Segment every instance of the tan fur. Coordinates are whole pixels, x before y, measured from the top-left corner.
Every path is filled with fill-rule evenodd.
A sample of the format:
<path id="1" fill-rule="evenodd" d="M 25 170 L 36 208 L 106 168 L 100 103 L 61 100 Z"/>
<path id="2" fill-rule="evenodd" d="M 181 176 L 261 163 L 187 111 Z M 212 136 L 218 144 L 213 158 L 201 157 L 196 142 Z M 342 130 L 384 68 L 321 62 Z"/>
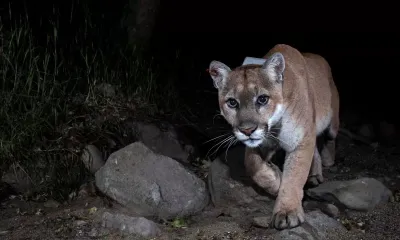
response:
<path id="1" fill-rule="evenodd" d="M 318 55 L 307 53 L 303 54 L 288 45 L 280 44 L 272 48 L 264 58 L 267 59 L 265 65 L 251 65 L 241 66 L 232 70 L 224 64 L 216 61 L 210 63 L 210 74 L 218 91 L 221 113 L 232 127 L 236 137 L 246 145 L 245 164 L 247 171 L 257 184 L 276 197 L 272 221 L 273 226 L 278 229 L 293 228 L 304 222 L 304 212 L 302 206 L 303 188 L 307 180 L 308 176 L 316 178 L 318 182 L 322 181 L 322 165 L 329 166 L 334 164 L 335 140 L 339 127 L 339 96 L 331 74 L 329 65 L 324 58 Z M 283 173 L 269 160 L 277 148 L 285 150 L 286 154 Z M 328 140 L 320 154 L 316 147 L 316 137 L 320 135 L 327 130 Z"/>

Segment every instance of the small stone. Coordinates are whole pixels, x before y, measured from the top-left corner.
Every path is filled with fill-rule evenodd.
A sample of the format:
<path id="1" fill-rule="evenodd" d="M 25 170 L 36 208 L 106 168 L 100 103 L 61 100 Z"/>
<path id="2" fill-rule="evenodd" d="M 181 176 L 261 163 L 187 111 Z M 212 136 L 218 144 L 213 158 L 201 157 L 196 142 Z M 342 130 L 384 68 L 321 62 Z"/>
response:
<path id="1" fill-rule="evenodd" d="M 96 237 L 100 234 L 98 234 L 98 230 L 96 228 L 92 228 L 90 232 L 88 234 L 89 237 Z"/>
<path id="2" fill-rule="evenodd" d="M 57 201 L 50 199 L 44 203 L 44 207 L 49 208 L 58 208 L 60 204 L 60 203 L 57 202 Z"/>
<path id="3" fill-rule="evenodd" d="M 103 217 L 102 226 L 108 228 L 119 229 L 122 233 L 129 234 L 134 234 L 139 235 L 145 237 L 154 237 L 158 236 L 161 232 L 157 224 L 143 217 L 132 217 L 122 214 L 113 214 L 108 212 L 104 212 Z"/>
<path id="4" fill-rule="evenodd" d="M 340 210 L 334 205 L 329 203 L 325 205 L 325 207 L 322 211 L 329 216 L 335 218 L 339 217 L 340 213 Z"/>
<path id="5" fill-rule="evenodd" d="M 329 203 L 314 201 L 306 201 L 303 203 L 303 207 L 308 210 L 315 210 L 317 209 L 321 211 L 327 215 L 333 218 L 337 218 L 340 214 L 340 210 L 334 205 Z"/>
<path id="6" fill-rule="evenodd" d="M 35 213 L 35 215 L 39 215 L 37 216 L 43 215 L 43 210 L 41 209 L 37 209 Z"/>
<path id="7" fill-rule="evenodd" d="M 81 186 L 77 194 L 79 198 L 84 198 L 90 196 L 95 196 L 96 192 L 95 184 L 92 180 L 91 182 L 85 183 Z"/>
<path id="8" fill-rule="evenodd" d="M 88 223 L 86 221 L 82 220 L 78 220 L 74 222 L 74 225 L 79 227 L 80 226 L 86 225 Z"/>
<path id="9" fill-rule="evenodd" d="M 93 207 L 89 209 L 89 214 L 93 214 L 97 212 L 97 208 L 95 207 Z"/>
<path id="10" fill-rule="evenodd" d="M 271 220 L 271 218 L 266 216 L 262 216 L 260 217 L 255 217 L 253 218 L 253 222 L 252 222 L 254 226 L 264 228 L 269 228 Z"/>
<path id="11" fill-rule="evenodd" d="M 77 195 L 76 191 L 71 192 L 68 196 L 69 200 L 70 200 L 74 199 Z"/>
<path id="12" fill-rule="evenodd" d="M 97 172 L 104 164 L 104 160 L 101 152 L 96 146 L 92 145 L 87 145 L 83 151 L 81 158 L 82 161 L 85 165 L 88 170 L 93 173 Z"/>

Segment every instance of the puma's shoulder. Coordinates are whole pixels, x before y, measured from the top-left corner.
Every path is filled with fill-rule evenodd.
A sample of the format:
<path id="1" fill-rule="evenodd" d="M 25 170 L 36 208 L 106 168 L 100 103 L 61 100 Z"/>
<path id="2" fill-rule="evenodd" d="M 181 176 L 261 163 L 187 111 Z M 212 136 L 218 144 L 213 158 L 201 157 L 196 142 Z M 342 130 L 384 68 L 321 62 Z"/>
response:
<path id="1" fill-rule="evenodd" d="M 329 121 L 333 116 L 338 114 L 339 104 L 339 96 L 332 75 L 330 66 L 326 59 L 320 55 L 307 52 L 303 53 L 288 45 L 282 44 L 278 44 L 272 48 L 266 57 L 267 57 L 276 52 L 282 53 L 285 59 L 285 65 L 284 80 L 286 84 L 283 89 L 284 100 L 287 106 L 298 106 L 299 101 L 304 106 L 313 110 L 314 117 L 317 134 L 319 134 L 328 127 Z M 296 111 L 294 108 L 292 114 L 296 116 Z M 302 108 L 297 108 L 297 110 L 303 111 Z M 305 96 L 310 96 L 306 100 Z M 302 114 L 299 116 L 307 117 Z"/>
<path id="2" fill-rule="evenodd" d="M 306 52 L 301 52 L 295 48 L 285 44 L 277 44 L 263 57 L 266 58 L 277 52 L 282 53 L 285 58 L 286 65 L 290 65 L 294 68 L 301 68 L 305 69 L 312 74 L 318 72 L 322 72 L 329 75 L 330 73 L 330 68 L 329 64 L 325 58 L 318 54 Z"/>

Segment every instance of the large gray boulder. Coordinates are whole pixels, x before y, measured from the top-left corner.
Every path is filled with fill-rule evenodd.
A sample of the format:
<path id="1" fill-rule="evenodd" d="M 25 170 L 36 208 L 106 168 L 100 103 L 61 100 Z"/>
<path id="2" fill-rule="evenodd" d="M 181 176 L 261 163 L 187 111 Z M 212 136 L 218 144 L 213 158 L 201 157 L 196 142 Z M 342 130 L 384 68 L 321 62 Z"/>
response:
<path id="1" fill-rule="evenodd" d="M 96 184 L 100 191 L 137 214 L 143 216 L 154 216 L 167 219 L 191 215 L 199 212 L 209 203 L 209 194 L 203 181 L 176 161 L 168 157 L 161 155 L 155 153 L 140 142 L 135 142 L 111 154 L 105 165 L 100 170 L 96 172 Z"/>
<path id="2" fill-rule="evenodd" d="M 339 206 L 354 210 L 366 211 L 371 210 L 381 203 L 386 203 L 392 195 L 392 192 L 381 182 L 373 178 L 362 178 L 358 179 L 345 181 L 333 181 L 325 182 L 315 188 L 311 188 L 305 192 L 310 197 L 317 200 L 332 202 Z"/>

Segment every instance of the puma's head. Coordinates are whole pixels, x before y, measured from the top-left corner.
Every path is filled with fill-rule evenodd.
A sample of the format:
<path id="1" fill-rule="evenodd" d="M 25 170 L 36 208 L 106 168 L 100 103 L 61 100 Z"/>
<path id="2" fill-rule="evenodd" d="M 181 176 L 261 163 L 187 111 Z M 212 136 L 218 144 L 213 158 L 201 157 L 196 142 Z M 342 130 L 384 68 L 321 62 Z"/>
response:
<path id="1" fill-rule="evenodd" d="M 273 126 L 280 121 L 283 111 L 283 97 L 282 92 L 283 74 L 285 67 L 285 61 L 282 53 L 276 53 L 267 58 L 263 65 L 251 65 L 241 66 L 233 70 L 221 62 L 213 61 L 210 63 L 209 72 L 214 82 L 214 86 L 218 89 L 220 112 L 233 128 L 233 132 L 238 140 L 242 141 L 246 145 L 253 148 L 259 146 L 268 136 Z"/>

